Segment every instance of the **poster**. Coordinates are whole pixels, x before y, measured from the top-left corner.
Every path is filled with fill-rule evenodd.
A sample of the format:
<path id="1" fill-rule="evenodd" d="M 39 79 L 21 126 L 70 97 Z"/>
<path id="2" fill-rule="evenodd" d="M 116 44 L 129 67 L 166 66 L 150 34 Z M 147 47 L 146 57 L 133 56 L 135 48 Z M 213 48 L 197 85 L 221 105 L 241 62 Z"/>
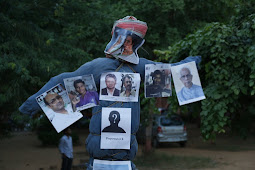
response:
<path id="1" fill-rule="evenodd" d="M 145 96 L 146 98 L 153 97 L 168 97 L 172 95 L 171 82 L 171 65 L 169 64 L 146 64 L 145 67 Z"/>
<path id="2" fill-rule="evenodd" d="M 179 103 L 179 105 L 182 105 L 194 102 L 205 99 L 205 97 L 201 84 L 196 65 L 194 61 L 192 62 L 191 62 L 171 67 L 174 84 L 177 96 Z"/>
<path id="3" fill-rule="evenodd" d="M 36 98 L 37 103 L 38 103 L 58 133 L 60 132 L 78 120 L 84 116 L 79 112 L 73 112 L 72 106 L 67 94 L 66 90 L 64 88 L 60 83 L 37 97 Z"/>
<path id="4" fill-rule="evenodd" d="M 130 149 L 130 140 L 131 130 L 131 108 L 104 108 L 103 106 L 102 110 L 101 129 L 101 140 L 100 149 Z"/>
<path id="5" fill-rule="evenodd" d="M 91 75 L 86 75 L 68 78 L 64 79 L 64 81 L 65 87 L 68 93 L 69 98 L 73 107 L 74 111 L 78 111 L 93 107 L 99 104 L 99 95 L 98 95 L 96 86 L 94 80 L 92 73 Z"/>
<path id="6" fill-rule="evenodd" d="M 138 100 L 140 84 L 140 74 L 136 73 L 113 72 L 107 72 L 109 73 L 104 73 L 101 75 L 100 84 L 100 100 L 116 101 L 131 102 L 137 102 Z"/>

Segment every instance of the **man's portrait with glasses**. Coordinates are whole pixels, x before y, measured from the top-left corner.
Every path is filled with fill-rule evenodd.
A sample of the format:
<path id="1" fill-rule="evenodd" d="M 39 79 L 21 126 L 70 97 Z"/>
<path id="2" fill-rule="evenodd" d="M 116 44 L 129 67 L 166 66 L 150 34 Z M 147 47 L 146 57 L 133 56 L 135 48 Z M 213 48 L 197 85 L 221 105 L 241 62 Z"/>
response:
<path id="1" fill-rule="evenodd" d="M 62 88 L 60 84 L 59 84 L 41 95 L 37 97 L 37 101 L 40 106 L 43 110 L 48 118 L 51 122 L 58 133 L 82 117 L 82 114 L 79 112 L 73 112 L 72 106 L 67 94 L 64 88 Z"/>
<path id="2" fill-rule="evenodd" d="M 188 103 L 192 102 L 197 101 L 196 99 L 200 100 L 205 98 L 204 95 L 203 90 L 201 86 L 195 63 L 191 62 L 181 66 L 179 66 L 179 71 L 178 75 L 180 82 L 181 80 L 182 88 L 179 90 L 176 88 L 177 93 L 177 97 L 179 101 L 180 105 L 183 104 L 187 104 L 184 102 L 188 102 Z M 193 82 L 194 79 L 192 78 L 196 78 L 195 85 Z M 172 70 L 172 72 L 174 68 L 173 66 Z M 173 74 L 173 77 L 176 77 L 176 75 L 174 76 Z M 176 86 L 176 82 L 175 81 L 175 86 Z M 194 73 L 191 72 L 193 71 Z M 196 100 L 193 100 L 194 99 Z"/>

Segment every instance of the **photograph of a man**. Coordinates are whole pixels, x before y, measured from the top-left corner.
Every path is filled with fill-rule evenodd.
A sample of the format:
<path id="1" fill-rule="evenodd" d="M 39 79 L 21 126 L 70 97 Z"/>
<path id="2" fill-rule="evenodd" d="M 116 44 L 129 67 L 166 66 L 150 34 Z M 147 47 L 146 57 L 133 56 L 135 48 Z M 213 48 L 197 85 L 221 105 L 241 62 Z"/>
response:
<path id="1" fill-rule="evenodd" d="M 70 102 L 67 96 L 67 95 L 66 91 L 59 86 L 58 86 L 46 92 L 42 95 L 38 96 L 40 97 L 44 96 L 42 101 L 37 103 L 41 106 L 41 107 L 57 131 L 58 132 L 62 131 L 64 129 L 82 117 L 82 114 L 79 112 L 73 112 L 73 110 Z M 63 97 L 60 94 L 58 93 L 62 93 Z M 37 101 L 41 101 L 38 98 Z M 58 91 L 54 89 L 56 89 L 57 87 Z M 64 96 L 65 100 L 63 98 Z"/>
<path id="2" fill-rule="evenodd" d="M 189 68 L 183 67 L 180 72 L 180 79 L 184 86 L 177 94 L 177 96 L 181 102 L 192 99 L 199 97 L 204 96 L 203 90 L 201 86 L 193 84 L 192 80 L 193 76 Z"/>
<path id="3" fill-rule="evenodd" d="M 110 126 L 105 127 L 102 132 L 106 132 L 121 133 L 126 133 L 125 130 L 118 126 L 119 123 L 121 119 L 120 117 L 120 113 L 117 111 L 111 111 L 109 115 L 109 118 Z"/>
<path id="4" fill-rule="evenodd" d="M 86 90 L 86 86 L 84 81 L 80 79 L 76 79 L 78 80 L 75 80 L 73 84 L 76 91 L 79 95 L 78 98 L 74 98 L 72 101 L 73 105 L 77 108 L 77 107 L 81 107 L 85 105 L 90 104 L 98 105 L 99 101 L 98 93 L 95 91 L 88 91 Z M 75 100 L 76 99 L 78 100 Z"/>
<path id="5" fill-rule="evenodd" d="M 155 70 L 155 71 L 151 73 L 151 75 L 153 83 L 148 85 L 146 84 L 145 88 L 146 93 L 146 97 L 167 97 L 171 95 L 171 93 L 170 84 L 168 88 L 166 88 L 165 79 L 165 74 L 160 70 Z"/>
<path id="6" fill-rule="evenodd" d="M 115 75 L 116 74 L 110 74 L 112 73 L 108 74 L 105 76 L 105 80 L 106 88 L 103 88 L 101 91 L 101 95 L 115 96 L 119 96 L 120 94 L 120 90 L 116 88 L 115 89 L 116 82 L 117 84 L 117 79 Z"/>
<path id="7" fill-rule="evenodd" d="M 173 67 L 172 68 L 173 76 L 175 84 L 176 91 L 178 100 L 180 104 L 180 105 L 189 103 L 200 100 L 205 99 L 204 93 L 202 88 L 196 66 L 194 62 L 190 62 L 185 64 Z"/>
<path id="8" fill-rule="evenodd" d="M 123 97 L 135 97 L 136 92 L 135 88 L 132 87 L 133 79 L 131 76 L 132 75 L 126 74 L 122 79 L 122 83 L 120 96 Z"/>
<path id="9" fill-rule="evenodd" d="M 84 75 L 82 76 L 73 77 L 65 79 L 64 78 L 64 83 L 67 90 L 68 94 L 72 104 L 73 110 L 74 111 L 79 110 L 77 111 L 83 110 L 88 108 L 93 107 L 99 104 L 99 96 L 97 92 L 97 88 L 94 81 L 93 75 Z"/>

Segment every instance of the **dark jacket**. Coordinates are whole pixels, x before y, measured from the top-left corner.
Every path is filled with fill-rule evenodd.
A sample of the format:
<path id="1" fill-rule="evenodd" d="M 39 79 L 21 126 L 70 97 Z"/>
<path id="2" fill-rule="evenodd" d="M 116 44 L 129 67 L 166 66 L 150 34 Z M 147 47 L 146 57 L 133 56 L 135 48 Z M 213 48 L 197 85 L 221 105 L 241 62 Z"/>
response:
<path id="1" fill-rule="evenodd" d="M 119 96 L 120 92 L 119 90 L 115 88 L 113 95 L 114 96 Z M 107 88 L 103 88 L 101 94 L 102 95 L 108 95 L 107 90 Z"/>

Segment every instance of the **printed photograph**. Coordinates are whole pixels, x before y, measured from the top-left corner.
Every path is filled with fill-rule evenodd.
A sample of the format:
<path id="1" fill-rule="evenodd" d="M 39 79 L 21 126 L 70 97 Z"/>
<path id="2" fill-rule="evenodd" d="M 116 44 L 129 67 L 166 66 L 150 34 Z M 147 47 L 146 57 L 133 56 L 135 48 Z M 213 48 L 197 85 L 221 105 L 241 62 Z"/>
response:
<path id="1" fill-rule="evenodd" d="M 113 56 L 117 56 L 122 59 L 129 62 L 136 64 L 138 64 L 139 60 L 139 58 L 137 52 L 138 48 L 142 46 L 144 42 L 143 38 L 140 37 L 131 31 L 117 27 L 115 27 L 111 40 L 106 47 L 105 52 L 104 50 L 105 53 Z"/>
<path id="2" fill-rule="evenodd" d="M 72 106 L 67 93 L 63 86 L 60 83 L 52 88 L 37 97 L 36 98 L 37 102 L 40 106 L 46 115 L 49 120 L 52 124 L 58 133 L 60 132 L 78 120 L 84 116 L 79 112 L 73 112 Z"/>
<path id="3" fill-rule="evenodd" d="M 145 67 L 145 87 L 144 85 L 145 91 L 145 96 L 146 98 L 157 97 L 168 97 L 172 95 L 171 82 L 171 65 L 169 64 L 146 64 Z"/>
<path id="4" fill-rule="evenodd" d="M 103 149 L 130 149 L 130 145 L 131 125 L 131 108 L 104 108 L 103 106 L 102 110 L 101 129 L 101 141 L 100 148 Z"/>
<path id="5" fill-rule="evenodd" d="M 98 95 L 96 86 L 94 80 L 93 75 L 86 75 L 82 76 L 73 77 L 65 79 L 64 80 L 65 87 L 66 89 L 73 108 L 73 111 L 80 111 L 89 108 L 93 107 L 99 104 L 99 95 Z"/>
<path id="6" fill-rule="evenodd" d="M 114 72 L 110 72 L 108 73 L 104 73 L 101 75 L 100 84 L 100 100 L 116 101 L 133 102 L 137 102 L 138 100 L 140 84 L 140 75 L 137 73 L 132 73 Z"/>
<path id="7" fill-rule="evenodd" d="M 198 101 L 205 99 L 205 97 L 201 84 L 197 68 L 195 62 L 191 62 L 187 63 L 171 67 L 174 84 L 177 96 L 179 103 L 179 105 L 182 105 Z"/>

